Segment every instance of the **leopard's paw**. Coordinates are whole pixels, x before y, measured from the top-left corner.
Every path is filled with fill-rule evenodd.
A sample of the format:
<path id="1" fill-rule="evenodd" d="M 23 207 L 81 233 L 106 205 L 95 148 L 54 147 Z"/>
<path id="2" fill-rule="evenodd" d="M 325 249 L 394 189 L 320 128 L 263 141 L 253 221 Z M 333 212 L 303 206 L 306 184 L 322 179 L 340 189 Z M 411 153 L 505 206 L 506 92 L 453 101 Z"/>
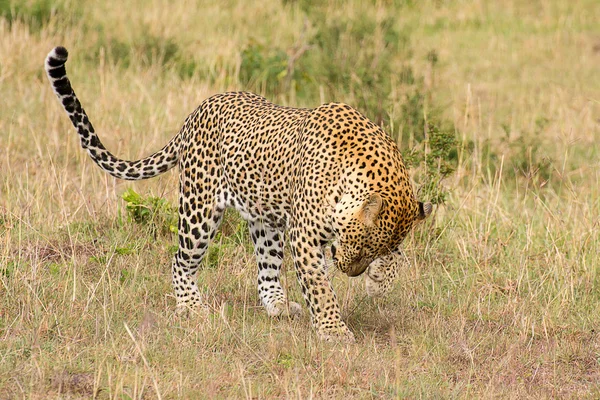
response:
<path id="1" fill-rule="evenodd" d="M 175 315 L 179 318 L 185 319 L 190 318 L 197 316 L 207 316 L 210 312 L 208 305 L 196 299 L 192 301 L 179 301 L 176 306 L 175 311 Z"/>
<path id="2" fill-rule="evenodd" d="M 272 317 L 294 317 L 302 314 L 302 308 L 299 303 L 294 302 L 290 301 L 286 303 L 282 302 L 275 303 L 267 307 L 266 306 L 268 315 Z"/>
<path id="3" fill-rule="evenodd" d="M 332 327 L 322 328 L 318 330 L 318 335 L 320 339 L 326 342 L 333 343 L 353 344 L 356 341 L 354 335 L 347 327 L 342 321 L 338 326 Z"/>

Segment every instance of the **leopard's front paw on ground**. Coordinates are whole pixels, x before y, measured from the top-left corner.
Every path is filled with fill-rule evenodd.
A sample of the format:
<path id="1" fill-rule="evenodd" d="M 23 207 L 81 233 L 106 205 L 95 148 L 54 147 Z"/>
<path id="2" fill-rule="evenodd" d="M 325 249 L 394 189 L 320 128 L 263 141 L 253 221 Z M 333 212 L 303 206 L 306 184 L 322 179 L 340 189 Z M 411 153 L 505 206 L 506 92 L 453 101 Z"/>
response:
<path id="1" fill-rule="evenodd" d="M 270 317 L 288 317 L 292 318 L 298 316 L 302 314 L 302 309 L 301 305 L 295 302 L 290 301 L 286 303 L 280 302 L 267 307 L 267 312 Z"/>
<path id="2" fill-rule="evenodd" d="M 322 328 L 318 330 L 318 335 L 321 340 L 332 344 L 337 343 L 348 344 L 352 344 L 356 342 L 354 335 L 347 327 L 345 324 L 341 324 L 336 327 L 332 327 Z"/>
<path id="3" fill-rule="evenodd" d="M 386 256 L 378 258 L 370 264 L 365 274 L 365 284 L 367 295 L 371 297 L 378 297 L 387 294 L 393 287 L 395 281 L 399 274 L 399 270 L 400 266 L 406 263 L 404 255 L 400 252 L 396 253 L 392 253 Z"/>
<path id="4" fill-rule="evenodd" d="M 386 294 L 390 289 L 392 285 L 385 285 L 381 280 L 379 281 L 372 279 L 368 274 L 365 278 L 365 285 L 366 291 L 368 296 L 373 297 L 380 297 Z"/>

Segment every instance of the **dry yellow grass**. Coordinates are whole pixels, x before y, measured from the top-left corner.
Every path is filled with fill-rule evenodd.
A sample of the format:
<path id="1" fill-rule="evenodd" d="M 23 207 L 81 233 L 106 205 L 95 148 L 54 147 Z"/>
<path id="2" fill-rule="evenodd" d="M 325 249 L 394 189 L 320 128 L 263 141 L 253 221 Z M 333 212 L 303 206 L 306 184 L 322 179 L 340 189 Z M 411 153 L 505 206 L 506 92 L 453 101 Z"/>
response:
<path id="1" fill-rule="evenodd" d="M 434 90 L 434 100 L 468 145 L 459 150 L 457 171 L 446 180 L 451 198 L 404 244 L 413 267 L 402 272 L 397 288 L 385 300 L 366 299 L 362 279 L 350 280 L 338 274 L 333 277 L 346 319 L 359 340 L 355 346 L 328 346 L 317 341 L 306 316 L 292 321 L 268 319 L 256 296 L 254 260 L 238 220 L 233 217 L 215 245 L 216 255 L 198 277 L 213 300 L 211 316 L 181 320 L 174 317 L 169 265 L 174 241 L 126 221 L 120 196 L 128 187 L 174 201 L 178 185 L 175 171 L 149 182 L 123 183 L 106 176 L 88 160 L 44 76 L 43 59 L 52 46 L 63 44 L 72 52 L 68 68 L 74 87 L 107 147 L 121 157 L 135 159 L 160 148 L 176 132 L 186 115 L 211 93 L 242 88 L 237 80 L 241 50 L 251 41 L 290 50 L 307 30 L 301 2 L 236 2 L 146 1 L 90 3 L 82 6 L 68 0 L 57 2 L 57 14 L 38 30 L 28 23 L 0 18 L 0 398 L 498 398 L 597 398 L 600 394 L 600 264 L 600 144 L 600 6 L 593 1 L 420 2 L 391 16 L 400 30 L 410 30 L 412 58 L 393 62 L 411 64 Z M 126 67 L 99 43 L 114 38 L 133 45 L 150 37 L 169 37 L 204 70 L 185 79 L 172 66 L 134 56 Z M 392 6 L 385 1 L 375 3 L 327 4 L 329 18 L 342 14 L 386 16 Z M 273 101 L 294 106 L 316 106 L 292 91 L 279 93 Z M 290 265 L 285 280 L 292 300 L 302 300 Z M 434 48 L 440 61 L 433 74 L 424 58 Z M 356 103 L 356 98 L 328 98 L 324 91 L 323 99 Z M 77 17 L 64 23 L 64 10 Z"/>

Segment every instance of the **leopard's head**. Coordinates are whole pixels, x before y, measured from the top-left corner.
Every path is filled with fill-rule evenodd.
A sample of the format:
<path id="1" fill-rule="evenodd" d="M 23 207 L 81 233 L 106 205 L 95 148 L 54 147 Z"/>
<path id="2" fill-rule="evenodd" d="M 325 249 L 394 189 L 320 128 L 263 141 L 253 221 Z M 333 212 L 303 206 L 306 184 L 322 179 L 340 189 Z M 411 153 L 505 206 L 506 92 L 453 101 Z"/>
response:
<path id="1" fill-rule="evenodd" d="M 332 223 L 335 239 L 332 245 L 332 253 L 334 264 L 343 272 L 352 277 L 360 275 L 374 262 L 381 263 L 391 259 L 387 256 L 396 251 L 407 233 L 417 221 L 424 219 L 431 211 L 431 204 L 418 202 L 391 202 L 379 193 L 370 193 L 366 198 L 358 199 L 351 195 L 344 195 L 337 203 L 333 214 Z"/>

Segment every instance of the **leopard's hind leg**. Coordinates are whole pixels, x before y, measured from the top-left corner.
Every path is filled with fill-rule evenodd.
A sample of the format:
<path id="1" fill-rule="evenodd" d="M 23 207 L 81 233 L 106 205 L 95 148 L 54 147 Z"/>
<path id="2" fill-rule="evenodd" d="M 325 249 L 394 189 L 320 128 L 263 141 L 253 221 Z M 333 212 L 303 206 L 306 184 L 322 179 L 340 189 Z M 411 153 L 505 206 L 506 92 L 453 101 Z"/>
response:
<path id="1" fill-rule="evenodd" d="M 270 316 L 293 316 L 301 313 L 301 306 L 297 303 L 287 301 L 280 279 L 280 272 L 283 259 L 283 245 L 284 233 L 276 229 L 270 227 L 257 221 L 249 222 L 249 227 L 252 240 L 254 244 L 254 250 L 258 268 L 258 290 L 261 301 Z"/>
<path id="2" fill-rule="evenodd" d="M 211 241 L 214 237 L 221 222 L 226 205 L 220 197 L 221 189 L 219 185 L 221 172 L 216 157 L 211 157 L 214 152 L 207 146 L 202 148 L 202 154 L 198 154 L 197 147 L 186 149 L 180 163 L 179 219 L 178 230 L 178 240 L 179 248 L 173 259 L 172 266 L 172 281 L 176 298 L 176 313 L 181 314 L 205 304 L 198 288 L 196 275 Z"/>

